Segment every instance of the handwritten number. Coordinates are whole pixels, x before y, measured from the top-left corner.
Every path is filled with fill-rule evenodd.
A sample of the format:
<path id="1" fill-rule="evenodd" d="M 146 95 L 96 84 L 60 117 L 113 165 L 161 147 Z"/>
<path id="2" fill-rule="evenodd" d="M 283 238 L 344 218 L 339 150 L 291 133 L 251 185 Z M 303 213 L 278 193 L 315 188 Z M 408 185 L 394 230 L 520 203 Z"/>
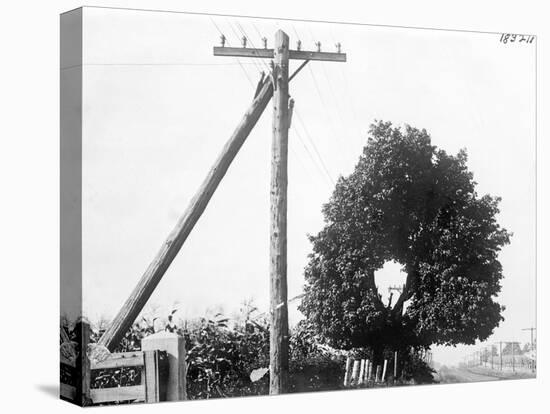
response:
<path id="1" fill-rule="evenodd" d="M 504 44 L 516 42 L 516 39 L 518 43 L 524 42 L 529 44 L 533 42 L 535 37 L 536 36 L 529 36 L 520 34 L 502 33 L 500 37 L 500 42 Z"/>

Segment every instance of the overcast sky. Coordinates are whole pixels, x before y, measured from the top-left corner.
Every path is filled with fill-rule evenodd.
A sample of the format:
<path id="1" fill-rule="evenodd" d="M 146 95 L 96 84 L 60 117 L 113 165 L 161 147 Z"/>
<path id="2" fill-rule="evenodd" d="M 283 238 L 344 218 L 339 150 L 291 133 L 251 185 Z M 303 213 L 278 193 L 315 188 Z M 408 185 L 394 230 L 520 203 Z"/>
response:
<path id="1" fill-rule="evenodd" d="M 269 20 L 138 11 L 86 8 L 84 12 L 83 124 L 83 279 L 84 313 L 94 320 L 102 316 L 110 318 L 117 312 L 165 240 L 250 103 L 261 70 L 267 70 L 267 61 L 212 56 L 212 47 L 219 44 L 220 30 L 235 47 L 244 33 L 250 38 L 249 45 L 259 47 L 263 35 L 271 48 L 275 31 L 282 28 L 290 37 L 292 46 L 300 38 L 303 49 L 314 50 L 314 41 L 320 40 L 324 51 L 334 51 L 338 41 L 348 56 L 347 63 L 312 62 L 291 82 L 290 92 L 295 101 L 295 115 L 289 136 L 288 281 L 290 298 L 302 292 L 304 267 L 311 248 L 306 236 L 322 229 L 321 205 L 327 201 L 338 176 L 351 173 L 365 144 L 369 124 L 378 119 L 428 130 L 433 144 L 453 154 L 466 147 L 479 194 L 502 196 L 500 223 L 515 235 L 499 256 L 504 268 L 503 289 L 498 301 L 506 306 L 505 320 L 490 340 L 528 340 L 529 335 L 520 329 L 535 325 L 535 43 L 501 44 L 499 34 L 491 34 Z M 220 308 L 229 313 L 236 311 L 244 299 L 253 299 L 260 309 L 267 310 L 269 287 L 269 193 L 271 126 L 270 104 L 237 156 L 207 208 L 148 303 L 170 309 L 177 302 L 180 317 L 203 316 L 207 309 Z M 390 264 L 376 275 L 382 294 L 390 284 L 403 283 L 397 267 Z M 460 347 L 453 350 L 436 348 L 435 360 L 456 363 L 467 349 Z M 299 319 L 298 311 L 291 309 L 291 324 Z M 292 71 L 300 62 L 291 62 Z"/>

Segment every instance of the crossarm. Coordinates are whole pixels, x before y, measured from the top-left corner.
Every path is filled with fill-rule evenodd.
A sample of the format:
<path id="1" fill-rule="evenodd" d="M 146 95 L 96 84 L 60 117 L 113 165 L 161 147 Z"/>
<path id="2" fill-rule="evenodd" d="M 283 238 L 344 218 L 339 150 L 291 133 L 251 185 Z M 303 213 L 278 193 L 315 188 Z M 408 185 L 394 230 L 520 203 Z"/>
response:
<path id="1" fill-rule="evenodd" d="M 237 57 L 264 58 L 273 59 L 275 50 L 266 48 L 262 49 L 235 47 L 223 47 L 215 46 L 213 49 L 214 56 L 228 56 Z M 346 62 L 348 56 L 344 53 L 322 52 L 311 51 L 289 50 L 289 60 L 312 60 L 321 61 Z"/>

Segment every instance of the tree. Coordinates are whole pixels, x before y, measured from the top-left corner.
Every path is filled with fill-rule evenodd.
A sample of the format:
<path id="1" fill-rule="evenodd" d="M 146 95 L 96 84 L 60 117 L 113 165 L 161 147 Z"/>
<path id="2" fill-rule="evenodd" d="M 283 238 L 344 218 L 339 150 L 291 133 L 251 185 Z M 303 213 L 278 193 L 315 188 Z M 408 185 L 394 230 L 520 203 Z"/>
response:
<path id="1" fill-rule="evenodd" d="M 476 183 L 467 167 L 467 153 L 462 149 L 455 157 L 433 146 L 428 132 L 407 126 L 403 130 L 392 126 L 390 122 L 379 122 L 371 125 L 368 141 L 353 172 L 348 177 L 340 177 L 329 202 L 323 206 L 325 226 L 317 235 L 311 236 L 312 250 L 305 271 L 305 294 L 300 309 L 306 315 L 308 325 L 331 346 L 344 349 L 367 347 L 373 350 L 375 359 L 380 360 L 385 349 L 427 348 L 433 344 L 473 344 L 488 337 L 499 324 L 503 307 L 494 301 L 501 288 L 502 268 L 497 258 L 501 247 L 509 242 L 510 234 L 496 222 L 500 199 L 486 195 L 479 197 L 475 190 Z M 377 289 L 374 273 L 387 262 L 392 260 L 401 264 L 407 276 L 403 290 L 393 305 L 383 303 Z"/>
<path id="2" fill-rule="evenodd" d="M 516 356 L 522 355 L 523 354 L 520 343 L 518 342 L 507 342 L 505 346 L 502 351 L 503 356 L 504 355 L 510 355 L 514 354 Z"/>

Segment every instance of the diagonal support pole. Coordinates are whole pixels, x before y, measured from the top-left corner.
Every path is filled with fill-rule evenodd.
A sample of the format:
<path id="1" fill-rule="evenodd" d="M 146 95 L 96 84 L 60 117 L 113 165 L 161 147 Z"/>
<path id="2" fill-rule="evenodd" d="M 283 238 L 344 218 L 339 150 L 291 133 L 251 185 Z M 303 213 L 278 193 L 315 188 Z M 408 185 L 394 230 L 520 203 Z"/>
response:
<path id="1" fill-rule="evenodd" d="M 204 211 L 212 196 L 244 142 L 262 114 L 273 94 L 272 83 L 266 80 L 239 124 L 224 147 L 187 209 L 174 228 L 128 298 L 98 343 L 113 351 L 137 317 L 143 308 L 190 233 L 196 223 Z"/>

